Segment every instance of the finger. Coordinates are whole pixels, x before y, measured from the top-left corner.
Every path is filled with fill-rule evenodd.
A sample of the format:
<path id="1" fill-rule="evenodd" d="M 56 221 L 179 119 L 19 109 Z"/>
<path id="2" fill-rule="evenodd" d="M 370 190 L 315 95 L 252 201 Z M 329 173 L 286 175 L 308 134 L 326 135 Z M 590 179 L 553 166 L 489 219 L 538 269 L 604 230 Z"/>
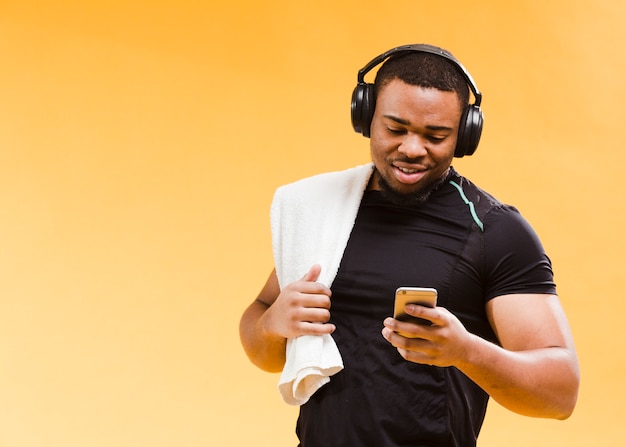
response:
<path id="1" fill-rule="evenodd" d="M 326 323 L 320 323 L 302 322 L 302 332 L 306 334 L 313 335 L 319 335 L 330 334 L 334 332 L 336 328 L 334 324 Z"/>
<path id="2" fill-rule="evenodd" d="M 314 264 L 309 270 L 303 277 L 302 279 L 303 281 L 314 282 L 318 279 L 321 272 L 321 266 L 318 264 Z"/>
<path id="3" fill-rule="evenodd" d="M 397 351 L 405 360 L 426 365 L 432 366 L 436 365 L 436 359 L 435 359 L 424 353 L 406 349 L 398 348 Z"/>
<path id="4" fill-rule="evenodd" d="M 421 321 L 421 323 L 427 324 L 436 323 L 438 312 L 433 308 L 428 307 L 414 304 L 408 304 L 405 308 L 406 313 L 411 316 L 418 318 L 422 320 L 428 320 L 426 321 Z"/>
<path id="5" fill-rule="evenodd" d="M 321 284 L 318 288 L 302 295 L 302 299 L 301 304 L 308 308 L 313 308 L 330 309 L 331 305 L 331 301 L 330 298 L 331 294 L 331 290 L 322 285 Z"/>
<path id="6" fill-rule="evenodd" d="M 300 281 L 305 283 L 304 287 L 303 285 L 299 286 L 302 293 L 313 294 L 317 294 L 324 295 L 330 298 L 331 294 L 331 290 L 325 285 L 317 281 L 320 275 L 321 271 L 321 265 L 315 263 L 304 276 Z M 329 304 L 324 306 L 324 307 L 328 307 Z"/>
<path id="7" fill-rule="evenodd" d="M 320 323 L 327 323 L 330 319 L 330 312 L 327 308 L 321 307 L 308 308 L 304 308 L 297 316 L 298 320 L 305 322 Z"/>
<path id="8" fill-rule="evenodd" d="M 384 319 L 384 325 L 383 334 L 387 340 L 397 347 L 398 343 L 402 343 L 406 342 L 406 339 L 430 339 L 430 333 L 425 325 L 421 324 L 416 324 L 409 322 L 405 322 L 390 318 Z"/>
<path id="9" fill-rule="evenodd" d="M 422 357 L 430 359 L 433 349 L 433 345 L 429 340 L 419 337 L 414 338 L 409 336 L 401 335 L 393 331 L 388 328 L 384 328 L 382 332 L 384 338 L 401 353 L 404 358 L 408 360 L 421 362 Z"/>

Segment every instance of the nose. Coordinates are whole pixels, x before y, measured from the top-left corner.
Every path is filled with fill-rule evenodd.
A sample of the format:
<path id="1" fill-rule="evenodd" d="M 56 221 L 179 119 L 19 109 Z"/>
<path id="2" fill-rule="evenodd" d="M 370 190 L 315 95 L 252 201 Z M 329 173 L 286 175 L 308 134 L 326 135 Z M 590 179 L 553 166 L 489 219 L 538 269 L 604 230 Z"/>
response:
<path id="1" fill-rule="evenodd" d="M 407 134 L 398 148 L 398 151 L 404 154 L 409 158 L 417 158 L 423 156 L 427 154 L 426 142 L 417 134 L 411 134 Z"/>

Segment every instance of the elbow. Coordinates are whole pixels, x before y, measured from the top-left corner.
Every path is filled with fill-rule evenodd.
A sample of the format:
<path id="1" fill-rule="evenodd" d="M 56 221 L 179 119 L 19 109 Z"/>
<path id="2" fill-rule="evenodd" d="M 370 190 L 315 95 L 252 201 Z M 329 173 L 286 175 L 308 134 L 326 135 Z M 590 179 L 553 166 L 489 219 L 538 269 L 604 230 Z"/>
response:
<path id="1" fill-rule="evenodd" d="M 573 414 L 577 400 L 577 393 L 573 394 L 561 392 L 556 397 L 554 395 L 546 400 L 530 402 L 526 402 L 519 406 L 513 407 L 513 406 L 507 408 L 521 415 L 537 418 L 559 420 L 566 420 Z"/>
<path id="2" fill-rule="evenodd" d="M 581 377 L 579 364 L 575 354 L 571 355 L 566 368 L 564 368 L 559 376 L 560 385 L 555 389 L 556 393 L 554 400 L 555 404 L 554 410 L 554 414 L 549 417 L 559 420 L 567 420 L 573 413 L 577 403 Z"/>
<path id="3" fill-rule="evenodd" d="M 569 418 L 573 413 L 576 403 L 576 399 L 573 399 L 572 402 L 562 406 L 552 417 L 553 419 L 560 420 L 565 420 Z"/>
<path id="4" fill-rule="evenodd" d="M 518 406 L 508 408 L 523 415 L 539 418 L 559 420 L 567 420 L 573 413 L 577 404 L 580 378 L 577 368 L 569 373 L 560 374 L 558 382 L 538 384 L 534 387 L 538 393 L 528 399 L 519 399 Z"/>
<path id="5" fill-rule="evenodd" d="M 266 347 L 251 342 L 243 337 L 241 339 L 244 352 L 252 364 L 265 372 L 274 373 L 278 373 L 282 371 L 285 360 L 284 355 L 277 354 L 276 352 L 268 351 Z"/>
<path id="6" fill-rule="evenodd" d="M 267 340 L 262 337 L 252 328 L 253 326 L 242 319 L 240 326 L 240 341 L 244 351 L 251 363 L 263 371 L 271 373 L 277 373 L 282 371 L 285 361 L 285 354 L 286 340 L 282 339 L 276 340 Z"/>
<path id="7" fill-rule="evenodd" d="M 575 402 L 572 403 L 572 404 L 566 407 L 562 408 L 560 412 L 556 414 L 552 417 L 554 419 L 563 421 L 568 419 L 573 413 L 575 406 Z"/>
<path id="8" fill-rule="evenodd" d="M 278 359 L 269 356 L 263 355 L 259 351 L 252 352 L 245 350 L 250 362 L 258 368 L 265 372 L 272 373 L 278 373 L 282 372 L 284 366 L 284 362 L 282 359 Z"/>
<path id="9" fill-rule="evenodd" d="M 553 411 L 553 413 L 548 417 L 559 420 L 567 420 L 573 413 L 577 403 L 580 381 L 580 375 L 578 370 L 572 372 L 570 379 L 566 381 L 567 385 L 563 387 L 559 393 L 558 399 L 554 399 L 558 402 Z"/>
<path id="10" fill-rule="evenodd" d="M 578 397 L 578 387 L 580 381 L 576 380 L 575 386 L 571 387 L 573 388 L 564 398 L 560 408 L 560 412 L 554 418 L 560 420 L 565 420 L 569 418 L 573 413 L 577 403 Z"/>

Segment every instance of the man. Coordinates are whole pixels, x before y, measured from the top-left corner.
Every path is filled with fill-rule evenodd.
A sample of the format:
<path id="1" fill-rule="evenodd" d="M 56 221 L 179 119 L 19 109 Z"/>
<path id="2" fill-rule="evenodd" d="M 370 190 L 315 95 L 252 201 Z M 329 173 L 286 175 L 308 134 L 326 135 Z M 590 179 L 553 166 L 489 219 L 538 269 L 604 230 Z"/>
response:
<path id="1" fill-rule="evenodd" d="M 242 315 L 240 328 L 242 343 L 252 362 L 266 371 L 281 371 L 285 363 L 287 341 L 302 336 L 331 334 L 346 365 L 301 406 L 296 430 L 302 446 L 475 446 L 490 396 L 511 411 L 530 416 L 563 419 L 569 417 L 576 403 L 579 381 L 578 363 L 569 327 L 556 293 L 550 261 L 534 231 L 513 207 L 501 203 L 456 172 L 451 165 L 454 156 L 472 155 L 482 130 L 481 97 L 468 73 L 448 52 L 425 44 L 395 48 L 373 60 L 359 74 L 359 83 L 353 97 L 353 126 L 370 139 L 372 167 L 318 176 L 281 188 L 277 193 L 281 215 L 289 216 L 289 207 L 299 203 L 312 204 L 309 218 L 318 223 L 299 232 L 290 242 L 274 240 L 276 266 L 259 295 Z M 337 200 L 328 185 L 359 185 L 350 179 L 365 175 L 365 192 L 357 189 L 358 203 L 346 243 L 337 245 L 340 263 L 336 269 L 320 266 L 309 254 L 336 228 Z M 425 325 L 391 319 L 395 290 L 401 286 L 431 287 L 438 290 L 437 308 L 408 305 L 405 312 L 430 322 Z M 287 226 L 306 225 L 307 219 L 297 218 L 289 224 L 282 217 L 273 221 L 274 239 L 280 239 Z M 282 270 L 303 259 L 308 263 L 297 279 L 284 280 Z M 365 73 L 384 60 L 373 85 L 362 83 Z M 326 281 L 319 281 L 323 267 L 330 271 Z M 468 84 L 476 99 L 469 105 Z M 316 194 L 327 196 L 315 201 Z"/>

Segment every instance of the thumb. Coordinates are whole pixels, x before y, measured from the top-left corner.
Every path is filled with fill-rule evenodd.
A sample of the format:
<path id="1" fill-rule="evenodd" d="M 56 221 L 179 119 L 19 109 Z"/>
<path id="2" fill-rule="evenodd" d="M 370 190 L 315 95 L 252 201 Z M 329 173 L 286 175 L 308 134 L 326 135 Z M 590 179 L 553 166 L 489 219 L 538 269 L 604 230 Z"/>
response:
<path id="1" fill-rule="evenodd" d="M 318 264 L 314 264 L 309 270 L 303 277 L 302 280 L 305 281 L 315 282 L 319 278 L 321 271 L 321 266 Z"/>

